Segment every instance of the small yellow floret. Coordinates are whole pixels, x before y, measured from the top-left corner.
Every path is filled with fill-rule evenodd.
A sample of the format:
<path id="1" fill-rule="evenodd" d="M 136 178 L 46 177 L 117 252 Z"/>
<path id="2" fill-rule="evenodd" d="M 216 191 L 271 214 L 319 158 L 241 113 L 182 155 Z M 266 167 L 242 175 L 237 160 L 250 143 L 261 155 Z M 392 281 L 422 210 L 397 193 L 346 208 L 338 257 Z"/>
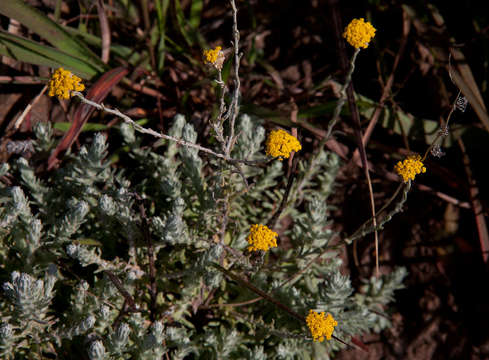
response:
<path id="1" fill-rule="evenodd" d="M 416 175 L 426 172 L 426 168 L 423 163 L 419 154 L 415 154 L 407 157 L 406 159 L 397 163 L 394 168 L 398 175 L 402 177 L 404 182 L 408 182 L 410 180 L 414 180 Z"/>
<path id="2" fill-rule="evenodd" d="M 376 29 L 372 26 L 370 22 L 365 22 L 363 18 L 358 19 L 353 19 L 348 25 L 345 29 L 343 36 L 347 41 L 350 45 L 356 48 L 367 48 L 371 40 L 375 35 Z"/>
<path id="3" fill-rule="evenodd" d="M 220 50 L 222 50 L 221 46 L 218 46 L 214 49 L 204 50 L 203 53 L 205 60 L 204 58 L 205 63 L 209 64 L 215 67 L 216 69 L 221 70 L 225 59 L 224 53 Z"/>
<path id="4" fill-rule="evenodd" d="M 69 99 L 71 96 L 71 91 L 82 91 L 86 88 L 81 82 L 82 80 L 77 76 L 73 74 L 69 71 L 62 68 L 58 68 L 53 74 L 49 82 L 49 96 L 56 96 L 60 99 Z"/>
<path id="5" fill-rule="evenodd" d="M 256 251 L 261 250 L 265 251 L 269 250 L 269 248 L 273 247 L 277 247 L 277 242 L 276 238 L 278 234 L 266 226 L 260 224 L 256 224 L 251 227 L 249 236 L 246 238 L 249 244 L 248 251 Z"/>
<path id="6" fill-rule="evenodd" d="M 306 322 L 311 332 L 312 336 L 315 341 L 323 342 L 325 336 L 327 340 L 331 339 L 334 327 L 338 325 L 337 320 L 336 322 L 330 313 L 326 318 L 324 312 L 318 313 L 312 310 L 311 309 L 309 314 L 306 318 Z"/>
<path id="7" fill-rule="evenodd" d="M 293 136 L 283 130 L 273 130 L 269 135 L 266 144 L 266 154 L 275 157 L 279 157 L 279 160 L 283 160 L 283 158 L 289 158 L 291 151 L 298 151 L 302 149 L 300 142 Z"/>

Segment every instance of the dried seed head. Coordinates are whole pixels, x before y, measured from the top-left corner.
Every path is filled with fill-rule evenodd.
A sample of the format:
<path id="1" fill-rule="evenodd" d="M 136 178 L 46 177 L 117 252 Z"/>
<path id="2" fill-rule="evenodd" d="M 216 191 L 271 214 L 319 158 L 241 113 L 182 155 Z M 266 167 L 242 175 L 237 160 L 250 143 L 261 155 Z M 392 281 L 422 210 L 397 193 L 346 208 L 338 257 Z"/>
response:
<path id="1" fill-rule="evenodd" d="M 462 112 L 465 112 L 468 102 L 468 100 L 463 95 L 459 95 L 456 101 L 456 103 L 455 105 L 458 110 Z"/>
<path id="2" fill-rule="evenodd" d="M 440 145 L 436 144 L 432 147 L 431 152 L 432 156 L 439 158 L 443 157 L 445 154 L 445 152 L 443 152 Z"/>

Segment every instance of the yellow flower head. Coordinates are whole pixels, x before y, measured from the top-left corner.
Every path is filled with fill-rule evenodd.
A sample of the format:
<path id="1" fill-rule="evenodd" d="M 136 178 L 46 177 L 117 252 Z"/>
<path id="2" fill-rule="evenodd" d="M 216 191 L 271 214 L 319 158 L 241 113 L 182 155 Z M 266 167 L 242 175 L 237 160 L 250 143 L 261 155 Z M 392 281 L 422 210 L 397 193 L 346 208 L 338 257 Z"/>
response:
<path id="1" fill-rule="evenodd" d="M 416 175 L 426 172 L 426 168 L 423 163 L 419 154 L 415 154 L 407 157 L 406 159 L 397 163 L 394 168 L 398 175 L 402 177 L 404 182 L 408 182 L 410 180 L 414 180 Z"/>
<path id="2" fill-rule="evenodd" d="M 270 229 L 266 226 L 260 224 L 256 224 L 251 227 L 249 236 L 246 238 L 249 244 L 248 251 L 256 251 L 261 250 L 265 251 L 269 250 L 269 248 L 273 247 L 277 247 L 277 242 L 276 238 L 278 234 Z"/>
<path id="3" fill-rule="evenodd" d="M 85 87 L 81 82 L 82 80 L 77 76 L 73 74 L 69 71 L 62 68 L 58 68 L 53 74 L 49 82 L 49 96 L 56 96 L 60 99 L 69 99 L 71 95 L 70 91 L 84 91 Z"/>
<path id="4" fill-rule="evenodd" d="M 280 129 L 281 130 L 274 130 L 270 133 L 266 142 L 266 154 L 275 157 L 280 157 L 279 161 L 284 159 L 282 158 L 289 158 L 291 151 L 298 151 L 302 148 L 300 143 L 296 138 L 285 131 Z"/>
<path id="5" fill-rule="evenodd" d="M 323 342 L 325 336 L 327 340 L 331 339 L 334 327 L 338 325 L 337 320 L 336 322 L 330 313 L 326 318 L 324 312 L 318 313 L 312 310 L 311 309 L 309 314 L 306 318 L 306 322 L 311 332 L 312 336 L 315 341 Z"/>
<path id="6" fill-rule="evenodd" d="M 222 68 L 225 58 L 224 54 L 222 50 L 221 46 L 218 46 L 214 49 L 204 50 L 203 53 L 205 60 L 204 58 L 205 63 L 209 64 L 216 68 L 218 70 L 222 70 Z"/>
<path id="7" fill-rule="evenodd" d="M 356 48 L 367 48 L 371 39 L 375 36 L 376 29 L 372 26 L 370 22 L 364 22 L 363 18 L 358 19 L 353 19 L 348 25 L 345 29 L 343 36 L 347 41 L 350 45 Z"/>

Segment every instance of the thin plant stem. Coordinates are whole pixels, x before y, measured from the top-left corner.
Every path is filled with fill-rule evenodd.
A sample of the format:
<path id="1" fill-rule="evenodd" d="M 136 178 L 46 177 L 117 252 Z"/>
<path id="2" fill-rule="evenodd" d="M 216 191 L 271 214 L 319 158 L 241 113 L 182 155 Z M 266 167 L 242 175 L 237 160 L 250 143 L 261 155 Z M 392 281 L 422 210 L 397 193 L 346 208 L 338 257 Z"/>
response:
<path id="1" fill-rule="evenodd" d="M 39 101 L 48 88 L 48 87 L 49 86 L 45 85 L 40 92 L 34 99 L 31 103 L 27 105 L 27 106 L 19 117 L 15 122 L 14 127 L 15 130 L 19 129 L 19 128 L 27 115 L 31 110 L 34 105 Z"/>
<path id="2" fill-rule="evenodd" d="M 225 101 L 226 87 L 224 82 L 222 78 L 222 73 L 221 69 L 218 69 L 216 83 L 220 86 L 219 113 L 215 122 L 212 123 L 217 139 L 221 144 L 224 153 L 226 148 L 223 132 L 223 124 L 226 119 L 225 110 L 226 112 Z"/>
<path id="3" fill-rule="evenodd" d="M 329 123 L 328 128 L 326 133 L 319 143 L 317 152 L 312 156 L 309 161 L 307 171 L 306 170 L 305 175 L 298 184 L 294 192 L 298 195 L 300 193 L 307 177 L 307 174 L 310 174 L 316 163 L 326 142 L 330 139 L 334 127 L 338 121 L 340 116 L 341 111 L 347 99 L 346 90 L 350 83 L 351 83 L 352 75 L 355 69 L 355 62 L 358 55 L 361 49 L 356 49 L 350 61 L 350 67 L 346 76 L 345 82 L 341 88 L 340 93 L 340 97 L 337 102 L 334 111 L 333 116 Z"/>
<path id="4" fill-rule="evenodd" d="M 286 209 L 288 200 L 292 187 L 296 174 L 296 170 L 299 158 L 296 153 L 292 162 L 291 169 L 287 182 L 287 186 L 278 209 L 273 215 L 267 225 L 270 229 L 271 228 L 275 227 L 277 221 L 284 210 Z"/>
<path id="5" fill-rule="evenodd" d="M 235 87 L 229 111 L 230 111 L 230 133 L 227 140 L 225 155 L 229 157 L 236 140 L 234 135 L 235 131 L 235 122 L 239 112 L 239 106 L 238 102 L 240 91 L 239 66 L 241 57 L 239 53 L 239 40 L 240 36 L 237 25 L 237 8 L 234 0 L 230 0 L 233 16 L 233 39 L 234 61 L 234 83 Z"/>
<path id="6" fill-rule="evenodd" d="M 270 302 L 286 312 L 290 315 L 298 320 L 303 323 L 306 323 L 305 317 L 299 314 L 284 304 L 280 302 L 260 289 L 256 287 L 247 281 L 241 278 L 230 271 L 217 264 L 213 263 L 212 265 L 218 270 L 245 287 L 254 292 L 264 299 Z M 336 336 L 332 335 L 332 338 L 338 341 L 347 346 L 352 347 L 356 346 L 347 343 Z"/>
<path id="7" fill-rule="evenodd" d="M 401 188 L 404 187 L 401 199 L 397 202 L 393 210 L 392 210 L 380 221 L 376 224 L 372 224 L 372 226 L 367 226 L 370 220 L 363 225 L 350 236 L 345 238 L 345 242 L 349 244 L 353 241 L 357 239 L 365 236 L 374 231 L 382 229 L 385 224 L 392 219 L 393 216 L 401 211 L 402 211 L 403 206 L 407 199 L 407 195 L 411 187 L 411 180 L 406 183 L 401 184 L 395 194 L 396 197 Z M 393 198 L 390 199 L 387 204 L 391 203 L 393 200 Z"/>
<path id="8" fill-rule="evenodd" d="M 429 147 L 426 151 L 422 159 L 423 163 L 424 162 L 427 156 L 433 148 L 440 137 L 445 136 L 446 132 L 444 129 L 441 129 Z M 456 96 L 454 101 L 452 104 L 451 109 L 447 117 L 447 119 L 444 127 L 446 131 L 447 129 L 448 131 L 448 126 L 452 115 L 454 112 L 456 108 L 456 103 L 461 93 L 459 89 L 457 96 Z"/>
<path id="9" fill-rule="evenodd" d="M 360 156 L 368 186 L 372 217 L 374 229 L 376 229 L 377 223 L 374 198 L 372 184 L 370 174 L 368 161 L 363 140 L 362 129 L 359 112 L 356 103 L 355 99 L 353 86 L 351 81 L 347 88 L 347 93 L 351 116 L 355 125 L 355 132 L 358 144 Z M 379 276 L 380 275 L 378 258 L 379 254 L 378 234 L 376 230 L 374 230 L 375 245 L 376 265 L 376 275 Z"/>
<path id="10" fill-rule="evenodd" d="M 128 116 L 116 109 L 107 108 L 105 105 L 96 103 L 96 102 L 86 99 L 82 93 L 74 91 L 70 94 L 79 98 L 84 103 L 104 112 L 109 113 L 118 117 L 128 124 L 132 125 L 138 132 L 151 135 L 155 137 L 176 142 L 180 145 L 190 147 L 209 154 L 228 162 L 233 163 L 243 163 L 247 165 L 256 166 L 266 163 L 268 160 L 260 161 L 262 160 L 255 161 L 243 159 L 235 159 L 223 154 L 214 151 L 210 149 L 194 143 L 186 141 L 182 139 L 154 131 L 154 130 L 145 128 L 138 124 Z"/>
<path id="11" fill-rule="evenodd" d="M 340 91 L 340 97 L 338 101 L 334 110 L 333 117 L 330 121 L 328 126 L 326 135 L 321 142 L 321 149 L 330 137 L 332 133 L 334 127 L 339 119 L 341 111 L 347 98 L 346 90 L 350 84 L 352 79 L 352 75 L 355 69 L 355 62 L 358 55 L 360 51 L 360 48 L 357 48 L 354 53 L 350 61 L 350 65 L 349 70 L 345 79 L 345 81 Z"/>
<path id="12" fill-rule="evenodd" d="M 379 240 L 377 228 L 377 217 L 375 209 L 375 203 L 373 193 L 373 189 L 370 176 L 370 173 L 367 165 L 366 169 L 365 170 L 367 181 L 369 192 L 370 204 L 371 206 L 372 218 L 374 229 L 375 254 L 376 256 L 376 277 L 380 276 L 379 263 Z"/>

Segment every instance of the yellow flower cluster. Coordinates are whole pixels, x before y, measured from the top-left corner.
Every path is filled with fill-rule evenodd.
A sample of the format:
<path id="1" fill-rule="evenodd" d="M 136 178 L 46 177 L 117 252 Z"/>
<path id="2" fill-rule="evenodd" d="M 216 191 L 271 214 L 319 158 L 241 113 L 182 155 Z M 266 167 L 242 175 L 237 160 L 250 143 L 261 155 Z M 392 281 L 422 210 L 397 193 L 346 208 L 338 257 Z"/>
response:
<path id="1" fill-rule="evenodd" d="M 278 234 L 266 226 L 260 224 L 256 224 L 251 227 L 249 236 L 246 238 L 249 244 L 248 251 L 256 251 L 261 250 L 265 251 L 269 250 L 269 248 L 273 247 L 277 247 L 277 242 L 276 238 Z"/>
<path id="2" fill-rule="evenodd" d="M 348 25 L 345 29 L 343 36 L 347 41 L 350 45 L 356 48 L 367 48 L 371 39 L 375 36 L 376 29 L 372 26 L 370 22 L 365 22 L 363 18 L 358 19 L 353 19 Z"/>
<path id="3" fill-rule="evenodd" d="M 336 322 L 330 313 L 326 318 L 324 312 L 318 313 L 312 310 L 311 309 L 309 314 L 306 318 L 306 322 L 311 332 L 312 336 L 315 341 L 323 342 L 325 336 L 327 340 L 331 339 L 334 327 L 338 325 L 337 320 Z"/>
<path id="4" fill-rule="evenodd" d="M 282 158 L 289 158 L 291 151 L 298 151 L 302 148 L 300 143 L 296 138 L 285 131 L 280 129 L 281 130 L 273 130 L 269 135 L 266 142 L 266 154 L 275 157 L 280 157 L 279 161 L 284 159 Z"/>
<path id="5" fill-rule="evenodd" d="M 205 60 L 206 63 L 210 64 L 216 68 L 216 69 L 221 70 L 225 59 L 224 53 L 220 50 L 222 50 L 221 46 L 218 46 L 214 49 L 204 50 L 203 53 Z"/>
<path id="6" fill-rule="evenodd" d="M 426 172 L 426 168 L 423 163 L 419 154 L 415 154 L 407 157 L 406 159 L 397 163 L 394 168 L 398 175 L 402 177 L 404 182 L 408 182 L 410 180 L 414 180 L 416 175 Z"/>
<path id="7" fill-rule="evenodd" d="M 73 74 L 69 71 L 62 68 L 58 68 L 53 74 L 49 82 L 49 96 L 56 96 L 60 99 L 69 99 L 71 96 L 71 91 L 82 91 L 86 88 L 81 82 L 82 80 L 77 76 Z"/>

